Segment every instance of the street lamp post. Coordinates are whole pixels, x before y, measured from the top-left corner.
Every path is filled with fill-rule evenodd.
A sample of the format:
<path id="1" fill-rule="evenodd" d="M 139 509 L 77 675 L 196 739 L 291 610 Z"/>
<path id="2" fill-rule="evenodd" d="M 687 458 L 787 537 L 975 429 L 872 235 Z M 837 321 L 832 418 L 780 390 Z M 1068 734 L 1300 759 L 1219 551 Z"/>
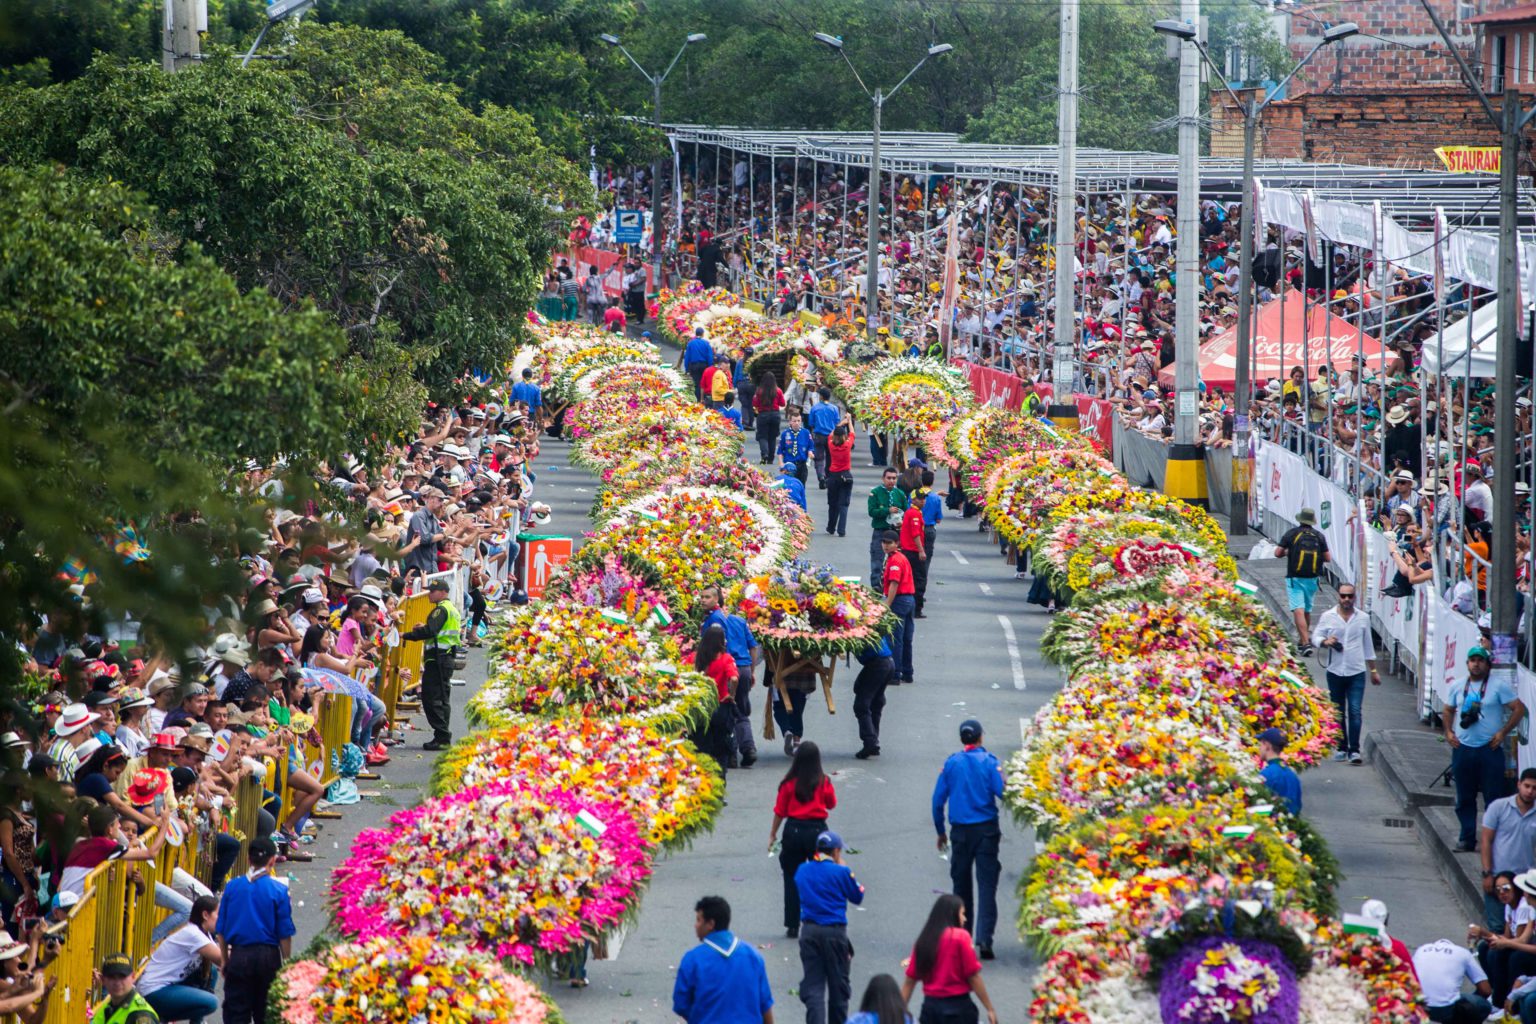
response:
<path id="1" fill-rule="evenodd" d="M 689 33 L 666 70 L 658 75 L 650 74 L 622 44 L 618 37 L 604 32 L 600 37 L 603 42 L 620 50 L 631 63 L 652 86 L 653 96 L 653 125 L 659 136 L 662 130 L 662 85 L 674 68 L 689 44 L 706 41 L 707 36 L 703 33 Z M 652 160 L 651 169 L 652 204 L 651 208 L 654 284 L 659 290 L 664 284 L 662 279 L 661 214 L 661 203 L 660 162 L 658 158 Z"/>
<path id="2" fill-rule="evenodd" d="M 1259 116 L 1324 46 L 1356 34 L 1360 31 L 1357 23 L 1347 22 L 1326 29 L 1321 39 L 1282 80 L 1261 99 L 1244 100 L 1235 93 L 1201 41 L 1195 26 L 1183 21 L 1170 19 L 1154 22 L 1154 31 L 1194 44 L 1244 117 L 1243 194 L 1240 210 L 1240 286 L 1238 312 L 1234 407 L 1233 467 L 1230 518 L 1230 535 L 1247 535 L 1251 483 L 1249 402 L 1251 385 L 1254 230 L 1253 214 L 1256 135 Z"/>
<path id="3" fill-rule="evenodd" d="M 871 92 L 846 54 L 842 38 L 817 31 L 812 38 L 841 55 L 860 86 L 871 99 L 873 108 L 870 177 L 868 186 L 867 257 L 865 298 L 866 337 L 872 343 L 876 343 L 878 319 L 878 252 L 880 181 L 880 141 L 883 106 L 930 58 L 952 51 L 953 46 L 949 44 L 936 44 L 929 47 L 923 57 L 887 94 L 878 89 Z"/>

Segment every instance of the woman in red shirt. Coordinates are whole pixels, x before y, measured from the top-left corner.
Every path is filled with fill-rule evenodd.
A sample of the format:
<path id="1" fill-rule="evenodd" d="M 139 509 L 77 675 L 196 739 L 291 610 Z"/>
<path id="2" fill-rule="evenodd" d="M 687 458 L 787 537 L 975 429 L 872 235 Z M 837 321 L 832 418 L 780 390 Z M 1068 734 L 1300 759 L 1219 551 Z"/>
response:
<path id="1" fill-rule="evenodd" d="M 909 1001 L 918 982 L 923 984 L 924 998 L 918 1024 L 977 1024 L 980 1016 L 969 994 L 975 992 L 986 1011 L 989 1024 L 997 1024 L 997 1016 L 981 976 L 981 966 L 966 926 L 963 901 L 952 893 L 938 896 L 907 963 L 902 992 L 904 1002 Z"/>
<path id="2" fill-rule="evenodd" d="M 770 371 L 765 373 L 757 383 L 752 402 L 756 417 L 755 436 L 760 446 L 761 464 L 768 464 L 772 462 L 780 431 L 780 411 L 785 405 L 784 393 L 778 387 L 774 374 Z"/>
<path id="3" fill-rule="evenodd" d="M 853 487 L 853 477 L 851 471 L 851 456 L 855 443 L 850 422 L 846 419 L 834 429 L 827 441 L 827 496 L 829 515 L 826 533 L 846 536 L 847 513 Z"/>
<path id="4" fill-rule="evenodd" d="M 716 684 L 719 702 L 703 734 L 695 734 L 694 741 L 701 751 L 712 757 L 719 763 L 722 775 L 726 772 L 730 756 L 730 743 L 735 721 L 735 713 L 731 690 L 738 678 L 737 667 L 727 650 L 723 628 L 714 624 L 704 634 L 695 652 L 694 669 L 710 677 Z"/>
<path id="5" fill-rule="evenodd" d="M 836 806 L 836 795 L 833 785 L 823 770 L 818 746 L 813 742 L 805 741 L 796 749 L 790 766 L 778 789 L 768 847 L 771 852 L 781 826 L 784 825 L 784 837 L 779 856 L 784 888 L 784 923 L 789 937 L 798 937 L 800 920 L 800 899 L 793 877 L 799 866 L 814 856 L 817 836 L 827 829 L 828 812 Z"/>

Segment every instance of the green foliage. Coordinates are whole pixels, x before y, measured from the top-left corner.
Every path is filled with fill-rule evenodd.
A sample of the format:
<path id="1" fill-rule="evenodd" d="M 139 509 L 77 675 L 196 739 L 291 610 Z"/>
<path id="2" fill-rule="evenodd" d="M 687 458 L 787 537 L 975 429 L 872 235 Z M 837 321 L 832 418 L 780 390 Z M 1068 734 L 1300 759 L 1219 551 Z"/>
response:
<path id="1" fill-rule="evenodd" d="M 97 52 L 130 59 L 158 62 L 161 56 L 163 0 L 0 0 L 0 66 L 22 65 L 41 59 L 45 76 L 51 74 L 56 81 L 68 81 L 83 74 Z M 207 0 L 209 24 L 208 43 L 226 43 L 251 38 L 265 20 L 262 0 Z"/>
<path id="2" fill-rule="evenodd" d="M 139 188 L 158 209 L 167 251 L 173 260 L 194 243 L 229 272 L 243 289 L 265 288 L 291 311 L 311 301 L 345 329 L 350 354 L 370 364 L 411 369 L 440 398 L 465 368 L 499 366 L 516 346 L 523 312 L 532 304 L 560 221 L 552 203 L 578 210 L 590 204 L 590 188 L 579 171 L 544 148 L 526 117 L 495 106 L 475 115 L 460 104 L 454 88 L 434 81 L 438 60 L 398 34 L 304 24 L 285 61 L 246 66 L 224 53 L 173 76 L 153 66 L 99 59 L 76 81 L 42 90 L 8 89 L 0 100 L 17 113 L 0 130 L 9 159 L 22 162 L 50 160 Z"/>

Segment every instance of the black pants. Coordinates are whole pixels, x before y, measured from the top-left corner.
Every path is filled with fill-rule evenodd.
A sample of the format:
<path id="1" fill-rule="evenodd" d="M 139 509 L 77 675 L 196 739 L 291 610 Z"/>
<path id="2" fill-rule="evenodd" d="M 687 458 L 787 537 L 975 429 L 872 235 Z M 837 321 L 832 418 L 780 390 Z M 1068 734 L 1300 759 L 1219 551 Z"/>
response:
<path id="1" fill-rule="evenodd" d="M 954 894 L 962 899 L 966 912 L 967 923 L 978 945 L 992 946 L 997 917 L 996 891 L 1000 875 L 999 847 L 1001 832 L 998 820 L 972 824 L 953 824 L 950 831 L 950 870 Z M 975 884 L 973 892 L 972 867 L 975 871 Z"/>
<path id="2" fill-rule="evenodd" d="M 924 545 L 927 556 L 927 560 L 919 573 L 914 565 L 914 577 L 916 610 L 919 614 L 924 610 L 925 604 L 926 587 L 928 582 L 929 572 L 936 557 L 936 527 L 929 526 L 924 529 Z"/>
<path id="3" fill-rule="evenodd" d="M 445 744 L 451 740 L 451 722 L 450 683 L 454 663 L 452 649 L 436 649 L 430 646 L 424 651 L 421 696 L 424 714 L 433 732 L 433 741 Z"/>
<path id="4" fill-rule="evenodd" d="M 968 994 L 948 997 L 937 997 L 925 996 L 918 1020 L 920 1024 L 979 1024 L 979 1010 Z"/>
<path id="5" fill-rule="evenodd" d="M 487 601 L 479 588 L 470 588 L 469 593 L 469 608 L 471 615 L 471 628 L 472 632 L 476 630 L 486 622 L 487 610 Z"/>
<path id="6" fill-rule="evenodd" d="M 693 383 L 696 400 L 702 400 L 702 376 L 708 364 L 698 363 L 691 363 L 686 365 L 686 371 Z"/>
<path id="7" fill-rule="evenodd" d="M 929 565 L 928 560 L 932 557 L 930 552 L 926 552 L 927 558 L 919 558 L 917 551 L 903 548 L 902 553 L 907 559 L 912 569 L 914 589 L 914 611 L 921 611 L 923 602 L 923 593 L 926 586 Z"/>
<path id="8" fill-rule="evenodd" d="M 645 294 L 643 290 L 630 290 L 626 292 L 626 303 L 629 307 L 628 316 L 636 327 L 644 322 L 646 309 Z"/>
<path id="9" fill-rule="evenodd" d="M 774 452 L 780 430 L 781 413 L 777 411 L 769 412 L 765 411 L 757 413 L 755 429 L 755 435 L 760 449 L 761 461 L 766 464 L 773 460 Z"/>
<path id="10" fill-rule="evenodd" d="M 851 988 L 850 974 L 853 951 L 845 925 L 824 925 L 807 922 L 802 925 L 798 944 L 804 974 L 799 987 L 799 995 L 806 1008 L 806 1024 L 841 1024 L 847 1020 Z"/>
<path id="11" fill-rule="evenodd" d="M 752 666 L 737 666 L 738 676 L 734 696 L 734 727 L 733 744 L 737 754 L 742 758 L 755 757 L 756 747 L 752 729 L 751 710 L 751 696 L 754 685 L 754 670 Z"/>
<path id="12" fill-rule="evenodd" d="M 794 463 L 796 470 L 792 475 L 804 485 L 807 481 L 808 475 L 808 467 L 804 461 Z"/>
<path id="13" fill-rule="evenodd" d="M 722 776 L 726 773 L 734 744 L 733 734 L 735 725 L 736 711 L 734 701 L 727 701 L 718 705 L 705 728 L 701 731 L 695 731 L 692 738 L 699 750 L 717 761 L 720 767 Z"/>
<path id="14" fill-rule="evenodd" d="M 853 477 L 850 471 L 832 472 L 827 475 L 828 529 L 842 535 L 846 533 L 847 517 L 853 486 Z M 870 581 L 872 587 L 879 585 L 874 581 Z"/>
<path id="15" fill-rule="evenodd" d="M 886 702 L 886 689 L 895 673 L 895 661 L 888 656 L 871 661 L 862 667 L 854 683 L 854 714 L 857 721 L 860 739 L 864 750 L 878 751 L 880 747 L 879 734 L 882 712 Z"/>
<path id="16" fill-rule="evenodd" d="M 224 972 L 224 999 L 221 1016 L 226 1024 L 265 1024 L 268 1016 L 267 1007 L 268 994 L 281 966 L 280 949 L 274 945 L 232 946 Z"/>
<path id="17" fill-rule="evenodd" d="M 815 855 L 815 845 L 817 836 L 828 827 L 826 819 L 791 819 L 784 823 L 779 861 L 783 878 L 784 894 L 784 924 L 786 928 L 798 927 L 800 920 L 800 900 L 794 877 L 796 869 Z"/>
<path id="18" fill-rule="evenodd" d="M 755 412 L 752 404 L 755 393 L 755 385 L 748 380 L 736 388 L 739 405 L 742 415 L 743 429 L 753 429 L 755 421 Z"/>

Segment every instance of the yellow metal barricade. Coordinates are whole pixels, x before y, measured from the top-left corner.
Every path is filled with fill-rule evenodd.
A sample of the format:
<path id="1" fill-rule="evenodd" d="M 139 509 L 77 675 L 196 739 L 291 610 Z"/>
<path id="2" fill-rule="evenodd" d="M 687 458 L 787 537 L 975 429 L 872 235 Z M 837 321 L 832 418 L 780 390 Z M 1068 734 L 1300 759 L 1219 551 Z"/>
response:
<path id="1" fill-rule="evenodd" d="M 249 841 L 259 833 L 259 813 L 261 809 L 263 790 L 261 782 L 252 776 L 246 776 L 240 780 L 235 796 L 235 809 L 231 820 L 234 827 L 243 836 L 240 853 L 231 869 L 232 874 L 243 874 L 248 868 L 246 849 Z"/>
<path id="2" fill-rule="evenodd" d="M 60 954 L 45 969 L 45 973 L 56 980 L 44 1020 L 45 1024 L 77 1024 L 87 1018 L 92 999 L 91 985 L 93 972 L 97 966 L 95 951 L 90 938 L 95 934 L 97 913 L 100 903 L 99 894 L 88 885 L 81 900 L 71 911 L 68 928 Z"/>
<path id="3" fill-rule="evenodd" d="M 399 677 L 402 690 L 421 683 L 425 644 L 421 641 L 403 641 L 399 649 Z M 403 618 L 399 628 L 404 633 L 425 623 L 433 606 L 428 594 L 416 594 L 407 598 L 402 605 Z"/>

